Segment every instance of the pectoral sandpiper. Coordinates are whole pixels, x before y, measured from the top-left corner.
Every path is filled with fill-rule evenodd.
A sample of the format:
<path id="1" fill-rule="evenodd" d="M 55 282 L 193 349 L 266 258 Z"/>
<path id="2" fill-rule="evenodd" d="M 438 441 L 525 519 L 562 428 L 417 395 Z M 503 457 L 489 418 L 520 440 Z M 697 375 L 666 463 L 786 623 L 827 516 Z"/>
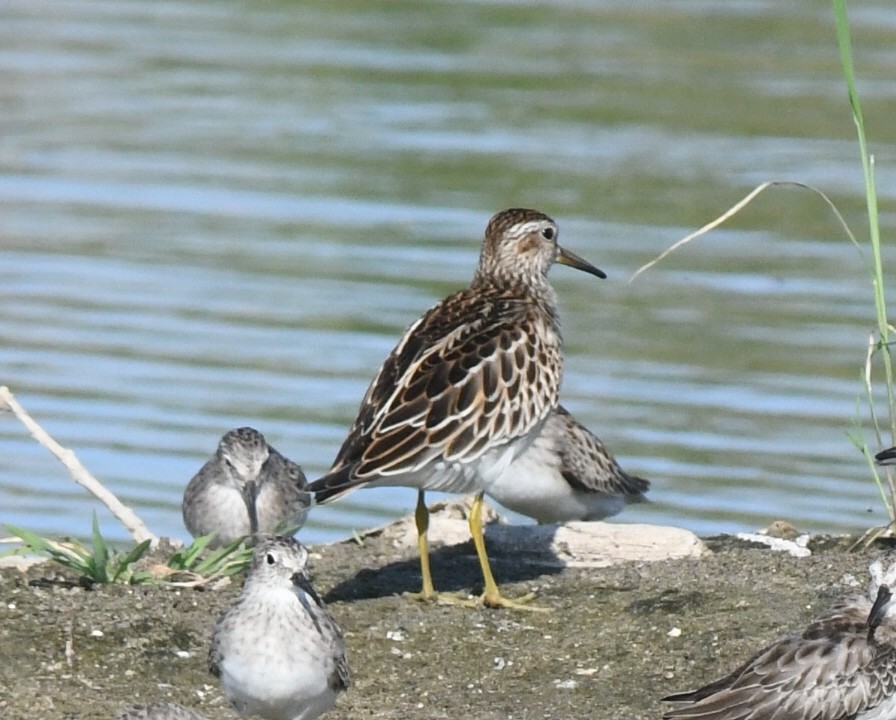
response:
<path id="1" fill-rule="evenodd" d="M 484 604 L 490 607 L 511 607 L 519 604 L 502 597 L 492 574 L 483 541 L 481 515 L 482 495 L 504 476 L 540 433 L 558 403 L 563 364 L 556 294 L 546 277 L 555 261 L 603 278 L 605 273 L 558 245 L 558 226 L 549 216 L 531 209 L 510 209 L 497 213 L 488 223 L 478 265 L 470 287 L 444 299 L 409 327 L 374 379 L 361 404 L 359 414 L 329 473 L 308 486 L 322 504 L 359 487 L 389 485 L 416 487 L 419 491 L 416 516 L 423 577 L 423 598 L 436 598 L 430 573 L 426 535 L 429 515 L 422 498 L 425 490 L 461 493 L 478 492 L 468 521 L 485 581 Z"/>

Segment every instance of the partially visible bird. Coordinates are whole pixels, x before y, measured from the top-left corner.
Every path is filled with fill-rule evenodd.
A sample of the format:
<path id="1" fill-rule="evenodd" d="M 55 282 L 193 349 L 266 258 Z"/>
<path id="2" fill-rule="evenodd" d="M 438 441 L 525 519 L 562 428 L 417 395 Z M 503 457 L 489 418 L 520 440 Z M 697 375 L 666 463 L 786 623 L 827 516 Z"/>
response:
<path id="1" fill-rule="evenodd" d="M 896 581 L 896 561 L 886 569 L 876 560 L 869 568 L 872 579 L 866 594 L 843 601 L 812 623 L 802 632 L 783 638 L 762 649 L 726 676 L 694 691 L 668 696 L 663 701 L 690 703 L 665 713 L 665 720 L 885 720 L 896 716 L 896 604 L 891 591 Z"/>
<path id="2" fill-rule="evenodd" d="M 880 452 L 875 455 L 875 459 L 878 465 L 883 466 L 891 466 L 896 465 L 896 447 L 891 447 Z"/>
<path id="3" fill-rule="evenodd" d="M 155 703 L 146 705 L 142 704 L 133 705 L 125 708 L 116 716 L 114 720 L 208 720 L 202 715 L 175 703 Z"/>
<path id="4" fill-rule="evenodd" d="M 538 436 L 501 477 L 489 487 L 488 494 L 507 508 L 543 523 L 553 523 L 574 520 L 600 520 L 619 513 L 629 503 L 647 502 L 645 495 L 650 485 L 648 481 L 624 472 L 613 456 L 600 440 L 560 405 L 551 415 Z"/>
<path id="5" fill-rule="evenodd" d="M 228 432 L 221 438 L 215 455 L 207 461 L 186 487 L 182 504 L 183 518 L 188 531 L 195 537 L 216 533 L 210 547 L 225 545 L 241 537 L 280 532 L 295 533 L 304 523 L 310 503 L 310 494 L 305 490 L 306 478 L 300 466 L 283 456 L 267 443 L 263 435 L 252 427 L 242 427 Z"/>
<path id="6" fill-rule="evenodd" d="M 218 621 L 214 629 L 209 658 L 209 672 L 220 678 L 225 694 L 240 715 L 256 714 L 267 720 L 312 720 L 333 707 L 338 696 L 351 685 L 343 634 L 332 615 L 310 583 L 306 568 L 308 551 L 291 537 L 269 537 L 255 546 L 252 565 L 240 596 Z"/>
<path id="7" fill-rule="evenodd" d="M 427 539 L 428 513 L 422 496 L 425 490 L 459 493 L 478 492 L 468 521 L 485 581 L 484 604 L 493 608 L 519 605 L 502 597 L 490 569 L 482 535 L 482 495 L 494 486 L 535 440 L 558 403 L 563 364 L 556 294 L 546 275 L 556 261 L 603 278 L 606 274 L 557 244 L 558 225 L 544 213 L 528 209 L 510 209 L 497 213 L 488 223 L 478 265 L 470 287 L 447 297 L 410 326 L 381 368 L 364 397 L 358 415 L 328 474 L 308 485 L 319 503 L 331 501 L 358 487 L 392 485 L 416 487 L 419 491 L 416 515 L 423 581 L 422 598 L 436 598 L 429 567 Z"/>

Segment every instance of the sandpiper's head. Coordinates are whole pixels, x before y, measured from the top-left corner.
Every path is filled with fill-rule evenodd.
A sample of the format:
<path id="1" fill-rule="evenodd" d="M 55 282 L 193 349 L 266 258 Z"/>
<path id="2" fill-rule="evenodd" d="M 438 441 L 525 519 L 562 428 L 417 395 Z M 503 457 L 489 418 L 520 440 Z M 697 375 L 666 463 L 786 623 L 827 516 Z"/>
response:
<path id="1" fill-rule="evenodd" d="M 262 468 L 269 456 L 269 449 L 263 434 L 250 427 L 243 427 L 230 431 L 223 436 L 218 447 L 218 454 L 223 462 L 225 472 L 229 480 L 233 483 L 242 491 L 248 483 L 257 483 Z"/>
<path id="2" fill-rule="evenodd" d="M 296 574 L 305 576 L 308 557 L 308 553 L 304 546 L 292 538 L 283 536 L 269 536 L 258 543 L 254 549 L 252 565 L 250 571 L 250 578 L 262 579 L 267 583 L 277 583 L 285 585 L 293 585 Z"/>
<path id="3" fill-rule="evenodd" d="M 873 639 L 885 644 L 892 646 L 896 643 L 896 593 L 896 561 L 891 561 L 888 567 L 880 560 L 876 560 L 868 567 L 871 578 L 867 591 L 867 598 L 871 605 L 867 621 L 869 642 Z"/>
<path id="4" fill-rule="evenodd" d="M 484 242 L 476 275 L 482 279 L 543 281 L 551 266 L 556 262 L 587 272 L 601 278 L 606 278 L 605 273 L 581 258 L 558 245 L 558 226 L 552 218 L 536 210 L 515 208 L 501 211 L 491 218 L 486 229 Z"/>
<path id="5" fill-rule="evenodd" d="M 887 565 L 881 560 L 876 560 L 869 565 L 869 572 L 871 577 L 871 581 L 868 587 L 867 594 L 868 598 L 873 602 L 877 596 L 880 586 L 884 585 L 888 587 L 896 594 L 896 558 Z M 896 615 L 896 602 L 894 602 L 893 614 Z"/>

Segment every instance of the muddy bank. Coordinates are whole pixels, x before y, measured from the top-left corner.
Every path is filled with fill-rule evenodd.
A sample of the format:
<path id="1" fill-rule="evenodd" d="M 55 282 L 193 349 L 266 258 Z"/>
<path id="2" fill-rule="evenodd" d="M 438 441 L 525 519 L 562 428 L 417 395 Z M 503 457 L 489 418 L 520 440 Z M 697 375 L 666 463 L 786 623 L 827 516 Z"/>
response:
<path id="1" fill-rule="evenodd" d="M 705 541 L 711 551 L 696 559 L 574 569 L 525 564 L 503 554 L 493 554 L 493 567 L 504 592 L 511 598 L 534 590 L 537 604 L 553 610 L 545 614 L 422 605 L 396 594 L 419 589 L 419 568 L 414 552 L 380 534 L 355 542 L 313 548 L 313 578 L 346 632 L 355 685 L 327 717 L 338 720 L 365 718 L 659 718 L 663 695 L 700 684 L 731 668 L 759 645 L 805 623 L 841 595 L 865 589 L 868 563 L 886 549 L 847 553 L 847 539 L 814 539 L 810 557 L 798 558 L 727 537 Z M 215 719 L 234 718 L 205 664 L 210 633 L 217 616 L 238 592 L 239 581 L 217 591 L 117 586 L 86 590 L 49 564 L 22 571 L 7 569 L 0 572 L 0 718 L 11 720 L 110 719 L 124 703 L 175 700 Z M 471 542 L 433 551 L 433 569 L 438 589 L 457 592 L 481 589 L 481 577 Z"/>

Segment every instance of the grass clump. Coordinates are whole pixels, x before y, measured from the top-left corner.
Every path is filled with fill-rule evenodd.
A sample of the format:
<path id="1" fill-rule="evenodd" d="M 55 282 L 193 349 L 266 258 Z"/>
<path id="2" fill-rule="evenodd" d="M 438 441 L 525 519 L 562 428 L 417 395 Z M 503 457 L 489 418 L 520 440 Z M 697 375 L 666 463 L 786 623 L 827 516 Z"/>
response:
<path id="1" fill-rule="evenodd" d="M 152 541 L 147 540 L 139 544 L 129 552 L 125 554 L 120 553 L 110 546 L 101 534 L 97 517 L 94 511 L 92 534 L 92 548 L 88 548 L 77 541 L 57 541 L 45 538 L 19 527 L 7 525 L 8 530 L 22 541 L 22 547 L 3 553 L 0 557 L 33 553 L 49 558 L 78 575 L 79 579 L 89 584 L 107 584 L 119 582 L 130 584 L 139 584 L 153 581 L 151 574 L 144 571 L 135 571 L 134 564 L 148 552 Z"/>
<path id="2" fill-rule="evenodd" d="M 167 566 L 169 577 L 168 582 L 182 586 L 192 586 L 204 584 L 237 574 L 247 569 L 252 559 L 252 548 L 245 546 L 245 540 L 241 538 L 203 555 L 215 534 L 210 534 L 196 539 L 192 544 L 175 552 L 168 561 Z"/>
<path id="3" fill-rule="evenodd" d="M 73 540 L 60 541 L 42 537 L 20 527 L 6 525 L 7 530 L 22 541 L 21 547 L 1 553 L 0 557 L 30 554 L 36 554 L 56 562 L 78 576 L 81 582 L 88 585 L 120 583 L 133 585 L 150 584 L 167 584 L 183 587 L 195 587 L 208 584 L 244 571 L 251 564 L 252 550 L 242 538 L 207 553 L 206 551 L 215 534 L 199 537 L 191 545 L 177 550 L 164 562 L 150 563 L 151 540 L 145 540 L 125 554 L 110 546 L 101 534 L 97 517 L 94 512 L 91 548 Z"/>

